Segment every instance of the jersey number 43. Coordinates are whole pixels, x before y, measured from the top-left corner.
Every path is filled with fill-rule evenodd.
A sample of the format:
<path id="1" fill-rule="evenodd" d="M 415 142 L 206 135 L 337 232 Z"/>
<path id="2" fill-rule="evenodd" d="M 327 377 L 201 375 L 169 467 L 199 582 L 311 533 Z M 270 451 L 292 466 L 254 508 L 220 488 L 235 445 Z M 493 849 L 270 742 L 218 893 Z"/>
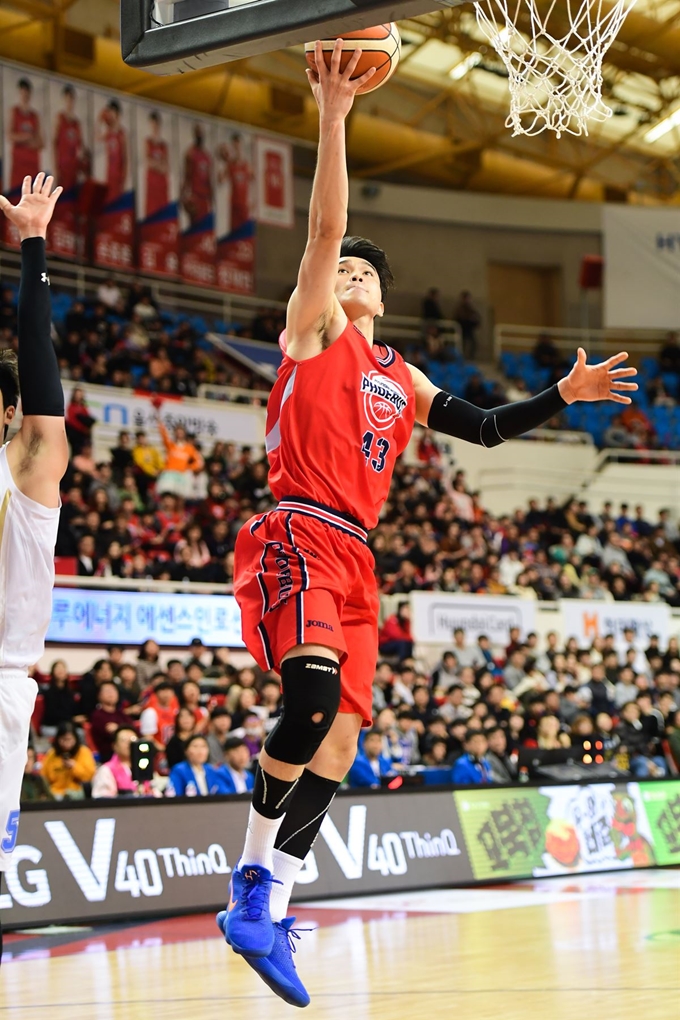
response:
<path id="1" fill-rule="evenodd" d="M 370 431 L 366 431 L 363 436 L 362 447 L 362 452 L 370 466 L 377 472 L 382 472 L 385 467 L 386 460 L 390 447 L 389 441 L 384 437 L 375 438 L 375 434 Z"/>

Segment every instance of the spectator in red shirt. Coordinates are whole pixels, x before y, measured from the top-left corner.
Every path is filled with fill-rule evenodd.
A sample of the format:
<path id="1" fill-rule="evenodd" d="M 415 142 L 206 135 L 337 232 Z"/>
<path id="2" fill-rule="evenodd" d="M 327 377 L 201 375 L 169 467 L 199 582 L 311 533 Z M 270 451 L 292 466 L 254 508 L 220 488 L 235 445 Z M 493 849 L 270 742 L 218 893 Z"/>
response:
<path id="1" fill-rule="evenodd" d="M 91 713 L 90 722 L 92 739 L 98 750 L 101 762 L 107 762 L 113 756 L 113 743 L 119 727 L 131 725 L 131 721 L 129 716 L 119 708 L 119 691 L 114 681 L 106 681 L 100 685 L 98 694 L 99 698 L 97 708 Z"/>
<path id="2" fill-rule="evenodd" d="M 400 661 L 411 657 L 413 652 L 413 640 L 411 632 L 410 615 L 410 606 L 408 602 L 404 601 L 399 603 L 397 613 L 387 618 L 379 632 L 379 653 L 384 656 L 397 656 Z"/>

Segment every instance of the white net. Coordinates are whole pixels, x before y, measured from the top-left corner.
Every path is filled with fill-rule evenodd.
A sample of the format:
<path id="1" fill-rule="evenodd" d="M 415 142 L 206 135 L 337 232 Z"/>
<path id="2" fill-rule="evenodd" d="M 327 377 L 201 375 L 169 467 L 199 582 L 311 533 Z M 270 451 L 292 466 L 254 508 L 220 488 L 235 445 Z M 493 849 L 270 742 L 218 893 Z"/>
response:
<path id="1" fill-rule="evenodd" d="M 588 135 L 588 121 L 604 122 L 613 112 L 602 100 L 602 68 L 603 58 L 637 0 L 514 0 L 479 0 L 475 4 L 478 23 L 502 59 L 508 72 L 511 104 L 507 125 L 513 128 L 513 134 L 536 135 L 547 129 L 560 134 Z"/>

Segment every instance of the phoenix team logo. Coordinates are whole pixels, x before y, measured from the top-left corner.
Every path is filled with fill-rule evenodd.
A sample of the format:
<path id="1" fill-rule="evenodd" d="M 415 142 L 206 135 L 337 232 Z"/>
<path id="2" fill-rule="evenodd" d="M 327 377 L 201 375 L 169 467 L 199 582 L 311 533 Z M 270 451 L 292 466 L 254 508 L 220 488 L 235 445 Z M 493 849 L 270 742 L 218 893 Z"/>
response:
<path id="1" fill-rule="evenodd" d="M 364 395 L 364 405 L 367 418 L 372 427 L 378 431 L 383 431 L 391 426 L 396 419 L 401 416 L 408 403 L 408 398 L 400 385 L 388 377 L 372 370 L 368 375 L 362 373 L 361 391 Z"/>

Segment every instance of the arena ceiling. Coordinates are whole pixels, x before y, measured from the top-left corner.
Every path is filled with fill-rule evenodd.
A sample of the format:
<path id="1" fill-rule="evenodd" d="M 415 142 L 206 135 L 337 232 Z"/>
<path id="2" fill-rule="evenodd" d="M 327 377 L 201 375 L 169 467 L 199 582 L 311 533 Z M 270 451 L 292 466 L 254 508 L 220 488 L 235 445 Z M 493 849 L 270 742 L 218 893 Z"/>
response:
<path id="1" fill-rule="evenodd" d="M 501 61 L 479 31 L 471 6 L 465 5 L 399 23 L 405 47 L 399 72 L 387 86 L 359 101 L 349 129 L 349 153 L 353 174 L 366 178 L 488 191 L 596 200 L 680 203 L 680 0 L 638 0 L 606 58 L 604 97 L 614 114 L 606 123 L 594 125 L 588 137 L 562 136 L 513 137 L 505 122 L 508 104 L 507 79 Z M 161 79 L 117 66 L 113 57 L 117 24 L 117 0 L 6 0 L 1 6 L 0 19 L 0 54 L 26 61 L 26 50 L 18 43 L 41 25 L 42 54 L 34 39 L 28 50 L 31 62 L 156 99 L 284 131 L 308 144 L 295 147 L 298 171 L 312 173 L 315 114 L 304 75 L 304 55 L 300 47 L 173 78 Z M 85 48 L 79 35 L 109 36 L 111 43 L 99 38 L 90 60 L 72 51 Z M 536 0 L 547 8 L 551 0 Z"/>

